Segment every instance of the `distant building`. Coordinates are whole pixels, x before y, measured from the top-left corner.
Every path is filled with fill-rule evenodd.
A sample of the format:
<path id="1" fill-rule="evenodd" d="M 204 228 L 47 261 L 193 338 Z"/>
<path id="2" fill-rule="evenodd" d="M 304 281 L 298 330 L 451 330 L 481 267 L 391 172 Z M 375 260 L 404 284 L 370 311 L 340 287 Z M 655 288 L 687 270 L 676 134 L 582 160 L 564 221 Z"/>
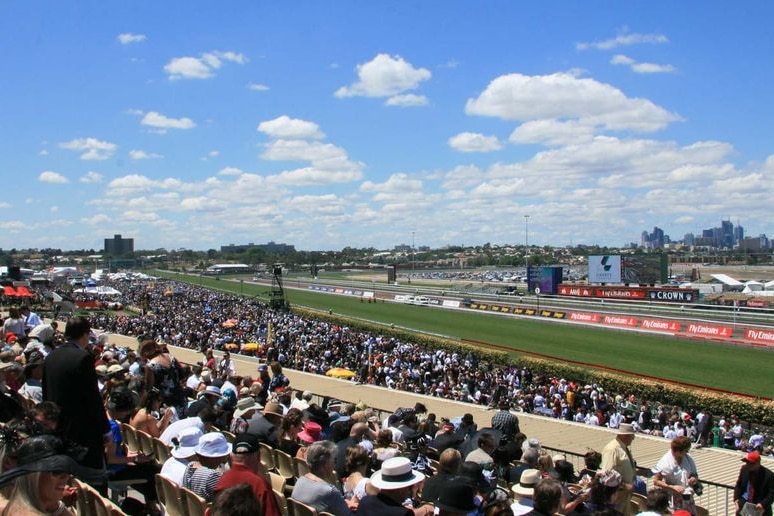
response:
<path id="1" fill-rule="evenodd" d="M 104 253 L 113 256 L 122 256 L 129 255 L 134 253 L 134 239 L 132 238 L 125 239 L 119 234 L 115 234 L 113 238 L 108 238 L 104 239 Z"/>
<path id="2" fill-rule="evenodd" d="M 252 243 L 241 245 L 230 244 L 225 246 L 221 246 L 221 253 L 243 253 L 253 249 L 259 249 L 271 254 L 287 254 L 296 252 L 294 245 L 290 245 L 282 243 L 276 243 L 272 241 L 265 244 L 257 244 Z"/>
<path id="3" fill-rule="evenodd" d="M 670 242 L 669 236 L 665 234 L 661 228 L 654 226 L 652 234 L 645 231 L 643 231 L 641 237 L 641 247 L 648 249 L 663 249 L 665 245 Z"/>

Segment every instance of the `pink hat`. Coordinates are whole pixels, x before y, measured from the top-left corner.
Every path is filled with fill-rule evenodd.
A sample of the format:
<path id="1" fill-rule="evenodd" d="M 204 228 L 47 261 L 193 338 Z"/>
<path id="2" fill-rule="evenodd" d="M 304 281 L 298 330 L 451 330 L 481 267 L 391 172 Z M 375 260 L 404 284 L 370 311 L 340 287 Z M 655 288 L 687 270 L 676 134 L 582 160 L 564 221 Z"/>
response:
<path id="1" fill-rule="evenodd" d="M 305 443 L 310 444 L 321 440 L 321 435 L 322 429 L 320 425 L 310 420 L 309 420 L 304 423 L 304 428 L 297 436 L 299 440 Z"/>

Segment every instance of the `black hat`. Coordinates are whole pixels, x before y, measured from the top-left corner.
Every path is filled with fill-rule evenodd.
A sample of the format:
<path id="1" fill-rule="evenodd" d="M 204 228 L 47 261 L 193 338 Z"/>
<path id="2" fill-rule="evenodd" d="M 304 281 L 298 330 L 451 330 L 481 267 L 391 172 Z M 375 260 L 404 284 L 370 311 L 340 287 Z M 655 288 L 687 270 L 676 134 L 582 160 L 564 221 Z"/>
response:
<path id="1" fill-rule="evenodd" d="M 456 477 L 443 485 L 437 499 L 434 503 L 435 507 L 448 511 L 460 513 L 468 513 L 476 509 L 474 498 L 476 494 L 472 485 L 460 477 Z"/>
<path id="2" fill-rule="evenodd" d="M 249 433 L 242 433 L 235 436 L 232 446 L 232 453 L 237 454 L 246 454 L 258 452 L 260 449 L 260 441 L 257 435 Z"/>
<path id="3" fill-rule="evenodd" d="M 112 390 L 110 394 L 108 404 L 107 403 L 108 409 L 115 411 L 132 411 L 135 407 L 135 400 L 130 390 L 122 387 L 119 387 Z"/>
<path id="4" fill-rule="evenodd" d="M 81 466 L 75 461 L 82 459 L 87 452 L 87 448 L 71 443 L 65 442 L 55 436 L 44 434 L 27 438 L 19 447 L 16 454 L 18 466 L 0 475 L 0 487 L 20 477 L 32 472 L 66 472 L 84 479 L 96 480 L 102 473 L 98 470 Z"/>

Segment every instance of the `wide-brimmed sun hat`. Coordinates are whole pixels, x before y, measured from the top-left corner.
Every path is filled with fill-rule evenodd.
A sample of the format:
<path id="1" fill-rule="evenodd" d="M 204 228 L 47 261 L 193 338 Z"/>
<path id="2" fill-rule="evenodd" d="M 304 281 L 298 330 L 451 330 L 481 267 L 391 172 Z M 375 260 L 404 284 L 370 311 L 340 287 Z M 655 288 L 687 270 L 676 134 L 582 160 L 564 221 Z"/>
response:
<path id="1" fill-rule="evenodd" d="M 228 442 L 223 434 L 218 432 L 212 432 L 203 435 L 199 440 L 195 450 L 198 455 L 202 457 L 213 458 L 224 457 L 230 455 L 232 450 L 232 445 Z"/>
<path id="2" fill-rule="evenodd" d="M 196 454 L 196 448 L 203 433 L 201 429 L 197 427 L 191 427 L 183 430 L 177 438 L 179 444 L 171 449 L 171 454 L 172 456 L 179 459 L 186 459 Z"/>
<path id="3" fill-rule="evenodd" d="M 617 434 L 620 435 L 635 435 L 635 433 L 634 429 L 632 425 L 628 423 L 621 423 L 618 428 Z"/>
<path id="4" fill-rule="evenodd" d="M 511 487 L 514 493 L 518 495 L 531 497 L 534 493 L 534 489 L 536 485 L 541 479 L 540 471 L 536 469 L 527 469 L 522 472 L 519 482 Z"/>
<path id="5" fill-rule="evenodd" d="M 413 470 L 411 461 L 405 457 L 396 457 L 385 460 L 382 464 L 382 468 L 371 476 L 371 484 L 375 487 L 382 490 L 393 490 L 398 489 L 416 484 L 422 481 L 426 477 L 421 473 Z"/>
<path id="6" fill-rule="evenodd" d="M 236 404 L 236 408 L 234 412 L 234 418 L 241 418 L 245 414 L 251 410 L 258 410 L 264 408 L 259 404 L 251 397 L 245 397 L 238 400 Z"/>
<path id="7" fill-rule="evenodd" d="M 309 420 L 304 423 L 304 427 L 302 431 L 297 434 L 298 439 L 305 443 L 310 444 L 322 440 L 322 429 L 320 425 L 313 421 Z"/>

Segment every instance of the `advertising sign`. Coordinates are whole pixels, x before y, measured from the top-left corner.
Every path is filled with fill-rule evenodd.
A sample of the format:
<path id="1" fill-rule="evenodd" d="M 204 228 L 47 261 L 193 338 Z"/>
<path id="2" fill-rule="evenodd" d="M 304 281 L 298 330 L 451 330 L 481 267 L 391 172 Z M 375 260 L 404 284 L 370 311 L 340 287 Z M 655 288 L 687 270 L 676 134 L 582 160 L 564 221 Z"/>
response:
<path id="1" fill-rule="evenodd" d="M 655 301 L 675 302 L 686 303 L 692 303 L 698 299 L 698 290 L 690 289 L 682 289 L 678 290 L 674 289 L 667 290 L 663 289 L 650 289 L 648 292 L 648 299 Z"/>
<path id="2" fill-rule="evenodd" d="M 591 287 L 578 286 L 570 285 L 560 285 L 559 290 L 560 295 L 568 296 L 589 297 L 593 295 Z"/>
<path id="3" fill-rule="evenodd" d="M 579 312 L 571 312 L 569 319 L 572 321 L 584 322 L 593 323 L 598 323 L 601 319 L 601 315 L 597 313 Z"/>
<path id="4" fill-rule="evenodd" d="M 588 258 L 588 283 L 621 283 L 621 255 L 590 255 Z"/>
<path id="5" fill-rule="evenodd" d="M 643 319 L 640 326 L 642 329 L 646 329 L 655 331 L 674 332 L 679 332 L 681 327 L 680 323 L 676 321 L 669 320 L 653 319 Z"/>
<path id="6" fill-rule="evenodd" d="M 745 339 L 765 343 L 774 346 L 774 330 L 768 329 L 745 329 Z"/>
<path id="7" fill-rule="evenodd" d="M 633 317 L 616 315 L 605 315 L 603 318 L 603 324 L 611 326 L 619 326 L 632 327 L 637 325 L 637 319 Z"/>
<path id="8" fill-rule="evenodd" d="M 733 332 L 731 327 L 704 324 L 690 323 L 686 329 L 687 333 L 698 336 L 727 338 L 732 336 Z"/>

